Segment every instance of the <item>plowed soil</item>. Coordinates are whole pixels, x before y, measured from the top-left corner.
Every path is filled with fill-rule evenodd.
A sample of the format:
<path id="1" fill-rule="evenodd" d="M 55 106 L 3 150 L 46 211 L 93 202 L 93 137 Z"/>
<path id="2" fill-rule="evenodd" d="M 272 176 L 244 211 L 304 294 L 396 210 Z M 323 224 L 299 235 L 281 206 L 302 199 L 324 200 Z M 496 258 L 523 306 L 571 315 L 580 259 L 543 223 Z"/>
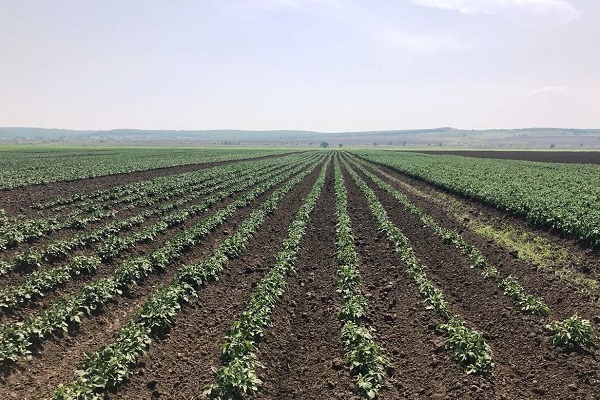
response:
<path id="1" fill-rule="evenodd" d="M 596 297 L 581 292 L 558 277 L 552 269 L 539 270 L 519 258 L 506 247 L 471 230 L 466 222 L 455 219 L 436 188 L 383 167 L 370 165 L 367 169 L 399 190 L 443 227 L 459 231 L 466 242 L 478 248 L 503 275 L 513 275 L 529 293 L 540 295 L 553 312 L 547 317 L 527 315 L 489 279 L 483 276 L 458 249 L 444 241 L 367 176 L 358 172 L 383 204 L 391 221 L 407 236 L 416 255 L 427 267 L 427 277 L 441 290 L 452 312 L 485 335 L 495 365 L 491 376 L 468 375 L 445 348 L 445 335 L 437 326 L 444 321 L 426 307 L 399 254 L 378 227 L 366 200 L 346 170 L 342 171 L 348 194 L 348 209 L 358 254 L 363 292 L 369 303 L 365 323 L 373 329 L 373 337 L 388 359 L 386 386 L 379 394 L 379 399 L 479 399 L 502 400 L 543 399 L 600 399 L 600 363 L 595 352 L 579 351 L 567 352 L 551 344 L 546 324 L 577 314 L 598 323 L 600 319 Z M 330 159 L 325 185 L 311 217 L 296 260 L 296 273 L 287 278 L 288 287 L 277 305 L 255 355 L 262 366 L 257 372 L 262 383 L 257 394 L 248 399 L 361 399 L 354 376 L 349 372 L 341 340 L 341 323 L 337 315 L 343 300 L 337 291 L 336 226 L 333 164 Z M 221 346 L 232 322 L 239 316 L 260 280 L 273 265 L 289 225 L 318 176 L 319 167 L 286 195 L 275 212 L 269 215 L 238 258 L 229 262 L 217 280 L 201 287 L 191 304 L 184 305 L 170 330 L 153 340 L 146 354 L 139 359 L 129 380 L 105 393 L 105 399 L 203 399 L 202 390 L 214 381 L 212 368 L 220 366 Z M 84 321 L 78 328 L 46 340 L 30 360 L 21 359 L 10 368 L 5 367 L 0 382 L 0 399 L 32 399 L 49 398 L 58 385 L 71 383 L 86 354 L 112 341 L 116 332 L 130 319 L 139 305 L 173 278 L 181 264 L 199 262 L 244 219 L 272 190 L 236 214 L 164 272 L 153 274 Z M 17 189 L 5 203 L 15 211 L 28 201 L 81 191 L 85 192 L 181 171 L 175 168 L 49 185 L 47 194 L 41 186 Z M 591 280 L 595 280 L 594 270 L 600 270 L 600 257 L 574 242 L 534 228 L 522 220 L 482 204 L 452 196 L 476 215 L 487 216 L 539 235 L 583 259 L 588 269 L 576 271 Z M 96 276 L 79 278 L 30 306 L 0 318 L 0 322 L 16 320 L 51 305 L 59 296 L 77 291 L 88 280 L 108 275 L 120 260 L 103 265 Z M 161 246 L 178 228 L 134 249 L 122 258 L 147 254 Z M 214 205 L 213 211 L 231 202 L 232 197 Z M 185 228 L 197 221 L 199 217 L 183 224 Z M 14 284 L 10 279 L 1 286 Z"/>
<path id="2" fill-rule="evenodd" d="M 163 176 L 167 176 L 204 169 L 220 165 L 230 164 L 237 161 L 222 161 L 216 162 L 183 165 L 172 167 L 168 167 L 128 173 L 124 173 L 78 180 L 53 182 L 44 184 L 27 186 L 13 189 L 0 191 L 0 206 L 10 215 L 32 212 L 27 208 L 32 204 L 52 198 L 67 196 L 77 193 L 82 194 L 93 192 L 97 190 L 103 190 L 134 182 L 147 180 Z M 286 154 L 256 157 L 255 159 L 286 157 Z"/>

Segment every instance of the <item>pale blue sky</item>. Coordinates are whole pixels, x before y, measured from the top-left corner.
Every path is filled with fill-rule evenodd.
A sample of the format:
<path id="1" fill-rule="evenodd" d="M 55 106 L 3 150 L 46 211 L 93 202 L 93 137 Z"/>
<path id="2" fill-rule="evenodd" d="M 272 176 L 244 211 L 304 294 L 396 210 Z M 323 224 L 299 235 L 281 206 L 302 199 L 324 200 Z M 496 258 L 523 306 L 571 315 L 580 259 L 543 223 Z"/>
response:
<path id="1" fill-rule="evenodd" d="M 296 129 L 335 131 L 418 128 L 448 126 L 463 128 L 509 128 L 539 126 L 600 128 L 600 0 L 178 0 L 164 1 L 0 0 L 0 126 L 27 126 L 84 129 L 136 128 L 145 129 Z"/>

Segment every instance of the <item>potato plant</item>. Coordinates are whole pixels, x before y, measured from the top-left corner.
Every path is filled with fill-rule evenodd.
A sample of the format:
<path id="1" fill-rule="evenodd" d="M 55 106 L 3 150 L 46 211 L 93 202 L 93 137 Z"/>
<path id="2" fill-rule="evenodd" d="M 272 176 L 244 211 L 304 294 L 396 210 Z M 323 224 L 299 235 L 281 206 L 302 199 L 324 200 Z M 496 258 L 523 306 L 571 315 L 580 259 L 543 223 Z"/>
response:
<path id="1" fill-rule="evenodd" d="M 518 282 L 515 277 L 503 277 L 498 270 L 489 263 L 481 251 L 472 245 L 468 244 L 458 232 L 440 226 L 432 217 L 416 206 L 401 192 L 372 173 L 362 166 L 361 163 L 355 162 L 353 165 L 371 179 L 376 185 L 389 193 L 404 206 L 406 210 L 418 216 L 423 224 L 444 240 L 445 243 L 452 244 L 464 255 L 469 259 L 474 267 L 484 270 L 482 273 L 485 277 L 494 279 L 499 287 L 504 290 L 504 293 L 516 301 L 523 312 L 545 316 L 547 316 L 551 311 L 540 296 L 528 293 Z"/>
<path id="2" fill-rule="evenodd" d="M 148 257 L 141 257 L 123 262 L 111 276 L 88 284 L 79 292 L 73 295 L 63 297 L 47 309 L 35 314 L 16 324 L 6 325 L 0 328 L 0 363 L 16 360 L 20 355 L 28 355 L 30 346 L 35 342 L 42 341 L 54 332 L 62 329 L 67 330 L 70 324 L 78 324 L 82 315 L 87 314 L 101 306 L 115 296 L 120 294 L 123 289 L 135 283 L 154 271 L 162 269 L 174 263 L 182 254 L 200 241 L 205 236 L 233 215 L 238 208 L 246 207 L 261 194 L 293 175 L 295 171 L 291 170 L 288 175 L 283 175 L 257 185 L 251 190 L 229 205 L 200 221 L 192 227 L 172 237 L 160 249 L 156 250 Z"/>
<path id="3" fill-rule="evenodd" d="M 365 321 L 368 306 L 367 301 L 361 292 L 359 265 L 359 258 L 355 248 L 350 220 L 347 210 L 347 194 L 337 156 L 334 167 L 336 200 L 336 212 L 337 220 L 336 231 L 338 290 L 342 295 L 344 302 L 338 316 L 342 323 L 342 340 L 346 355 L 347 362 L 361 394 L 366 398 L 371 399 L 376 398 L 379 391 L 385 384 L 386 374 L 385 369 L 389 361 L 385 357 L 381 348 L 375 341 L 372 334 Z"/>
<path id="4" fill-rule="evenodd" d="M 424 266 L 414 252 L 408 240 L 401 230 L 392 223 L 377 196 L 373 191 L 351 167 L 348 163 L 344 163 L 347 170 L 360 190 L 368 200 L 370 210 L 376 220 L 379 227 L 386 235 L 407 266 L 407 272 L 417 285 L 421 296 L 427 308 L 436 311 L 437 315 L 446 322 L 439 327 L 446 332 L 447 348 L 453 351 L 454 358 L 464 366 L 467 373 L 489 374 L 493 368 L 491 350 L 481 335 L 458 316 L 452 316 L 451 312 L 441 290 L 435 287 L 427 277 Z M 453 329 L 460 323 L 461 329 Z"/>
<path id="5" fill-rule="evenodd" d="M 307 175 L 314 167 L 297 175 L 276 191 L 244 220 L 238 229 L 229 235 L 207 256 L 197 264 L 183 266 L 170 285 L 163 287 L 140 307 L 134 318 L 119 331 L 114 341 L 88 357 L 78 372 L 79 377 L 70 386 L 60 386 L 55 392 L 53 400 L 66 400 L 104 398 L 102 392 L 116 386 L 130 375 L 139 356 L 143 354 L 152 341 L 152 335 L 160 332 L 173 323 L 183 304 L 191 301 L 198 289 L 214 280 L 230 260 L 239 256 L 254 233 L 263 223 L 267 215 L 275 210 L 285 195 Z"/>
<path id="6" fill-rule="evenodd" d="M 215 382 L 206 388 L 204 393 L 211 398 L 218 399 L 236 399 L 243 395 L 255 393 L 261 383 L 255 369 L 260 366 L 255 357 L 255 352 L 260 342 L 264 330 L 270 323 L 272 312 L 280 298 L 286 290 L 286 277 L 295 271 L 295 259 L 313 209 L 324 185 L 327 162 L 322 168 L 320 174 L 289 227 L 280 252 L 277 253 L 275 264 L 257 286 L 243 313 L 233 322 L 227 333 L 222 349 L 222 365 L 214 371 Z"/>

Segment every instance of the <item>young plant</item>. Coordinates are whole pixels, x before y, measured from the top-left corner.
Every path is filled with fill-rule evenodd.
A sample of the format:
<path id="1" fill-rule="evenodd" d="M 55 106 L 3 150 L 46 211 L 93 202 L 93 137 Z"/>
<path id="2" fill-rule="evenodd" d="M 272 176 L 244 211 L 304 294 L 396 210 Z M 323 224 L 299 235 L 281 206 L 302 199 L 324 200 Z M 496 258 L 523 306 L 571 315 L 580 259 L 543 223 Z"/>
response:
<path id="1" fill-rule="evenodd" d="M 583 319 L 576 315 L 573 316 L 563 321 L 556 321 L 546 326 L 552 333 L 550 340 L 552 344 L 563 347 L 569 350 L 582 349 L 591 350 L 595 348 L 597 339 L 594 327 L 590 320 Z"/>

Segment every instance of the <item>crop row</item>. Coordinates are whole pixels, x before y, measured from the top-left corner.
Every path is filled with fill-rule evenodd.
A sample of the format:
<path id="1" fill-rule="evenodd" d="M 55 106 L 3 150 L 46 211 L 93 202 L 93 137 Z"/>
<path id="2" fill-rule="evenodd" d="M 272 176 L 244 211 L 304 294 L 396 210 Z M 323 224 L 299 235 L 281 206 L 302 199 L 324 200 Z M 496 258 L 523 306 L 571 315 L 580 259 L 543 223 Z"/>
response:
<path id="1" fill-rule="evenodd" d="M 443 155 L 430 155 L 402 152 L 359 152 L 359 156 L 375 163 L 385 165 L 411 176 L 432 183 L 452 192 L 471 198 L 483 201 L 504 210 L 523 216 L 537 225 L 552 228 L 574 236 L 590 247 L 600 247 L 600 210 L 597 206 L 600 202 L 600 169 L 597 165 L 548 163 L 466 157 Z"/>
<path id="2" fill-rule="evenodd" d="M 228 331 L 222 347 L 222 365 L 213 371 L 215 382 L 206 388 L 204 393 L 211 398 L 220 399 L 236 399 L 243 395 L 255 393 L 262 382 L 256 372 L 256 367 L 260 365 L 255 354 L 263 335 L 264 330 L 270 323 L 272 313 L 278 301 L 284 293 L 287 286 L 286 277 L 295 271 L 295 262 L 300 243 L 305 234 L 311 213 L 321 193 L 325 180 L 325 175 L 329 161 L 323 165 L 320 174 L 288 228 L 286 237 L 281 246 L 282 250 L 277 253 L 275 263 L 258 285 L 242 313 L 232 324 Z"/>
<path id="3" fill-rule="evenodd" d="M 31 219 L 17 219 L 7 218 L 4 223 L 0 223 L 0 252 L 21 243 L 39 238 L 50 232 L 57 231 L 63 229 L 83 229 L 90 223 L 98 221 L 115 216 L 115 211 L 111 210 L 98 210 L 86 216 L 79 212 L 61 220 L 57 218 L 51 218 L 39 220 Z"/>
<path id="4" fill-rule="evenodd" d="M 149 180 L 134 182 L 106 189 L 97 190 L 89 193 L 77 193 L 72 195 L 59 197 L 32 205 L 36 209 L 43 209 L 52 208 L 55 212 L 69 205 L 76 205 L 80 208 L 85 208 L 100 203 L 106 203 L 113 206 L 120 203 L 133 204 L 145 198 L 158 198 L 165 195 L 179 195 L 186 189 L 190 191 L 194 190 L 195 186 L 203 181 L 221 177 L 225 174 L 232 175 L 248 169 L 256 168 L 260 165 L 268 167 L 275 164 L 280 164 L 285 160 L 290 158 L 282 158 L 240 161 L 199 170 L 154 178 Z"/>
<path id="5" fill-rule="evenodd" d="M 78 194 L 52 200 L 49 204 L 60 203 L 64 202 L 70 204 L 78 199 L 86 201 L 77 204 L 77 209 L 66 216 L 44 218 L 40 219 L 12 218 L 5 217 L 0 220 L 0 250 L 10 247 L 23 242 L 40 238 L 46 234 L 68 228 L 82 229 L 89 222 L 93 222 L 114 216 L 114 207 L 121 202 L 130 203 L 124 209 L 154 205 L 159 200 L 166 200 L 187 191 L 192 191 L 217 179 L 225 180 L 227 176 L 231 178 L 248 169 L 253 169 L 264 165 L 268 168 L 273 165 L 284 165 L 286 160 L 276 159 L 274 160 L 256 160 L 241 162 L 173 176 L 157 178 L 150 181 L 133 183 L 99 191 L 86 195 Z M 130 192 L 136 192 L 135 196 L 131 196 Z"/>
<path id="6" fill-rule="evenodd" d="M 356 167 L 372 180 L 377 186 L 389 193 L 403 205 L 406 210 L 418 216 L 423 225 L 429 228 L 446 242 L 452 244 L 471 261 L 472 266 L 482 270 L 482 275 L 486 278 L 493 279 L 504 294 L 516 302 L 523 312 L 544 316 L 549 315 L 551 310 L 543 301 L 540 296 L 529 294 L 513 275 L 503 276 L 499 270 L 490 264 L 481 251 L 474 246 L 465 242 L 462 236 L 455 230 L 445 228 L 436 223 L 432 217 L 416 206 L 402 193 L 370 172 L 358 163 L 353 163 Z M 596 341 L 592 322 L 574 315 L 563 321 L 552 321 L 548 326 L 553 333 L 551 340 L 553 344 L 570 348 L 589 349 L 594 347 Z"/>
<path id="7" fill-rule="evenodd" d="M 367 315 L 368 307 L 367 300 L 361 292 L 361 286 L 360 273 L 358 268 L 359 260 L 355 247 L 351 224 L 347 209 L 347 193 L 342 176 L 338 158 L 336 157 L 334 166 L 336 202 L 336 214 L 337 218 L 336 233 L 338 289 L 344 299 L 344 303 L 338 315 L 343 324 L 342 331 L 342 338 L 348 364 L 360 391 L 367 398 L 372 399 L 376 397 L 380 389 L 384 386 L 386 375 L 385 369 L 388 362 L 379 345 L 374 341 L 372 333 L 364 320 Z"/>
<path id="8" fill-rule="evenodd" d="M 121 231 L 142 224 L 144 220 L 155 215 L 164 215 L 168 212 L 198 197 L 218 190 L 228 184 L 237 183 L 246 176 L 251 176 L 258 173 L 256 169 L 251 170 L 241 173 L 237 170 L 233 170 L 235 177 L 225 173 L 215 176 L 211 179 L 204 181 L 204 189 L 196 191 L 171 203 L 165 204 L 129 218 L 113 221 L 100 228 L 90 232 L 75 235 L 68 239 L 53 241 L 41 249 L 36 250 L 31 248 L 24 252 L 17 255 L 12 262 L 0 262 L 0 274 L 5 274 L 11 270 L 36 268 L 44 261 L 49 262 L 63 259 L 67 253 L 75 249 L 99 242 L 108 242 Z M 283 168 L 278 164 L 271 169 Z M 104 251 L 99 251 L 100 257 Z"/>
<path id="9" fill-rule="evenodd" d="M 80 291 L 73 295 L 64 296 L 47 309 L 28 317 L 23 321 L 0 328 L 0 362 L 13 361 L 20 355 L 26 355 L 30 353 L 30 349 L 33 344 L 43 341 L 46 337 L 61 329 L 66 330 L 71 325 L 80 323 L 82 314 L 89 314 L 94 310 L 102 306 L 116 295 L 120 294 L 122 290 L 136 283 L 156 270 L 163 270 L 181 258 L 182 254 L 200 242 L 206 235 L 232 216 L 238 208 L 246 207 L 260 195 L 286 179 L 285 175 L 261 183 L 232 203 L 200 221 L 193 226 L 173 236 L 160 248 L 154 251 L 150 255 L 139 257 L 123 262 L 111 276 L 89 283 Z"/>
<path id="10" fill-rule="evenodd" d="M 206 211 L 209 207 L 217 202 L 225 199 L 238 192 L 245 190 L 262 181 L 277 177 L 283 174 L 289 177 L 290 169 L 295 166 L 292 163 L 288 168 L 282 172 L 277 170 L 263 175 L 255 175 L 241 179 L 233 179 L 226 182 L 218 187 L 212 189 L 222 189 L 214 192 L 200 202 L 180 210 L 175 211 L 162 217 L 155 223 L 131 234 L 124 237 L 113 237 L 103 242 L 98 248 L 98 255 L 104 260 L 109 260 L 117 256 L 122 252 L 130 248 L 137 243 L 153 240 L 156 236 L 194 216 L 198 215 Z"/>
<path id="11" fill-rule="evenodd" d="M 314 165 L 307 171 L 296 176 L 275 192 L 262 204 L 255 209 L 241 224 L 237 230 L 227 236 L 211 253 L 198 263 L 183 266 L 170 284 L 162 288 L 148 299 L 146 303 L 139 308 L 132 320 L 121 328 L 114 341 L 89 356 L 77 374 L 79 376 L 71 385 L 58 387 L 54 395 L 53 400 L 98 399 L 104 398 L 102 392 L 116 386 L 130 375 L 138 359 L 152 342 L 152 335 L 162 332 L 172 325 L 183 304 L 190 302 L 197 290 L 215 280 L 229 261 L 238 257 L 267 216 L 275 210 L 280 202 L 292 188 L 305 178 L 314 169 Z"/>
<path id="12" fill-rule="evenodd" d="M 472 328 L 458 315 L 453 316 L 441 290 L 430 281 L 425 272 L 426 268 L 417 257 L 412 248 L 409 241 L 399 228 L 392 223 L 377 196 L 352 168 L 345 161 L 344 165 L 358 187 L 365 196 L 368 202 L 370 210 L 376 220 L 380 230 L 385 233 L 388 239 L 407 266 L 407 272 L 417 286 L 419 293 L 428 309 L 434 310 L 445 322 L 437 326 L 446 333 L 446 342 L 445 347 L 453 352 L 454 359 L 466 368 L 466 373 L 480 373 L 485 374 L 490 373 L 493 367 L 491 351 L 482 334 Z"/>
<path id="13" fill-rule="evenodd" d="M 537 295 L 529 294 L 517 280 L 514 276 L 503 277 L 496 267 L 492 266 L 480 250 L 474 246 L 466 243 L 460 233 L 455 230 L 445 228 L 439 225 L 432 217 L 416 206 L 402 193 L 370 172 L 358 163 L 352 164 L 371 179 L 376 185 L 390 194 L 409 212 L 419 217 L 420 221 L 427 227 L 444 240 L 444 242 L 453 244 L 457 249 L 471 261 L 473 267 L 481 269 L 484 277 L 494 279 L 499 287 L 503 290 L 505 294 L 513 299 L 519 306 L 523 312 L 545 316 L 549 314 L 550 310 L 541 297 Z"/>
<path id="14" fill-rule="evenodd" d="M 103 260 L 107 260 L 107 254 L 112 258 L 120 252 L 138 242 L 150 240 L 167 229 L 182 223 L 186 220 L 205 211 L 211 205 L 237 192 L 242 191 L 264 180 L 278 177 L 282 173 L 276 172 L 235 181 L 228 182 L 228 188 L 216 193 L 205 199 L 200 203 L 179 212 L 169 215 L 152 225 L 124 238 L 114 236 L 102 243 L 97 252 Z M 40 271 L 29 276 L 25 282 L 17 286 L 0 289 L 0 308 L 8 308 L 25 304 L 36 297 L 41 296 L 84 271 L 93 272 L 101 261 L 96 257 L 77 258 L 78 262 L 70 262 L 68 265 Z M 93 269 L 89 266 L 85 268 L 79 267 L 83 259 L 91 260 L 87 264 L 93 263 Z M 284 171 L 283 177 L 290 176 L 290 171 Z M 101 246 L 106 243 L 110 246 Z M 108 247 L 110 253 L 106 252 Z M 290 169 L 295 165 L 291 164 Z"/>
<path id="15" fill-rule="evenodd" d="M 214 149 L 206 150 L 194 148 L 186 149 L 146 148 L 111 148 L 111 149 L 83 151 L 64 149 L 38 149 L 34 151 L 14 150 L 5 150 L 1 152 L 0 163 L 0 190 L 13 188 L 28 185 L 59 181 L 63 181 L 148 170 L 182 165 L 239 160 L 284 153 L 286 151 L 279 151 L 255 149 Z"/>
<path id="16" fill-rule="evenodd" d="M 25 252 L 18 254 L 11 262 L 0 261 L 0 274 L 5 274 L 11 270 L 35 268 L 45 261 L 50 262 L 64 259 L 68 252 L 100 242 L 105 244 L 106 249 L 100 249 L 98 255 L 102 257 L 106 253 L 105 259 L 111 256 L 111 247 L 118 247 L 119 243 L 109 244 L 112 238 L 116 237 L 119 232 L 141 224 L 147 219 L 155 215 L 164 215 L 168 212 L 201 196 L 218 190 L 228 185 L 240 182 L 248 176 L 253 176 L 265 170 L 269 172 L 290 167 L 294 163 L 277 163 L 266 168 L 257 168 L 264 163 L 258 163 L 251 165 L 247 165 L 248 169 L 240 170 L 241 169 L 222 168 L 221 174 L 216 174 L 196 187 L 188 196 L 180 197 L 173 202 L 157 206 L 152 209 L 128 218 L 110 222 L 102 227 L 90 232 L 75 235 L 65 240 L 57 240 L 48 244 L 42 249 L 36 250 L 29 247 Z M 147 199 L 149 205 L 155 202 Z"/>

